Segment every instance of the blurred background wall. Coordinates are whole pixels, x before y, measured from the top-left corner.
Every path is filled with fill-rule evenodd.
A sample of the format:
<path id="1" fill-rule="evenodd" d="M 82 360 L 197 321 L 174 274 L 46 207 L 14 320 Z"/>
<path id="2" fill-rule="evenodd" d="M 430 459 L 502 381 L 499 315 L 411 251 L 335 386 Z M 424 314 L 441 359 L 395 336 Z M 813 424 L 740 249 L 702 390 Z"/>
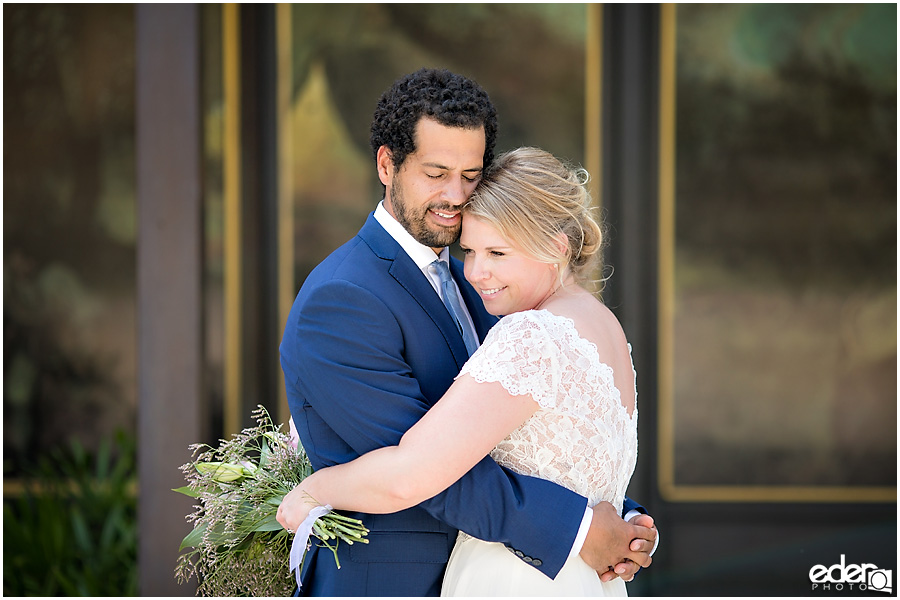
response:
<path id="1" fill-rule="evenodd" d="M 277 350 L 286 309 L 311 268 L 356 232 L 381 195 L 368 146 L 368 125 L 377 98 L 397 77 L 423 66 L 445 67 L 471 77 L 486 87 L 501 115 L 498 151 L 533 144 L 589 168 L 596 201 L 610 225 L 604 300 L 615 310 L 634 346 L 640 404 L 640 460 L 630 494 L 645 504 L 663 531 L 659 554 L 631 587 L 632 595 L 814 595 L 807 573 L 814 564 L 871 563 L 896 571 L 897 14 L 895 4 L 714 5 L 440 4 L 152 5 L 4 4 L 4 595 L 188 595 L 171 577 L 188 507 L 172 494 L 192 441 L 213 442 L 249 424 L 251 407 L 262 404 L 287 421 Z"/>

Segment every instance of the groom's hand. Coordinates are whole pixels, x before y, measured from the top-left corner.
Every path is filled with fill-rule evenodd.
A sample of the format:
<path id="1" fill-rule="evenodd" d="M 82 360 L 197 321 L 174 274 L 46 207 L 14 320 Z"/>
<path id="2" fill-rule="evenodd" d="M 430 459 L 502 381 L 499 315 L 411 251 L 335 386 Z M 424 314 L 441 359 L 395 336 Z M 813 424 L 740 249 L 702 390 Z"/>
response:
<path id="1" fill-rule="evenodd" d="M 646 564 L 640 565 L 630 559 L 616 565 L 613 570 L 607 571 L 601 574 L 600 579 L 605 582 L 610 581 L 618 576 L 623 578 L 624 581 L 629 582 L 632 580 L 637 572 L 642 566 L 647 567 L 652 561 L 651 554 L 656 543 L 656 534 L 652 540 L 637 538 L 631 541 L 630 550 L 647 554 L 647 559 Z M 652 529 L 654 534 L 658 533 L 651 515 L 641 514 L 629 519 L 630 523 Z"/>
<path id="2" fill-rule="evenodd" d="M 626 580 L 630 580 L 639 567 L 648 567 L 652 561 L 649 554 L 657 534 L 652 525 L 652 518 L 647 526 L 647 521 L 636 517 L 632 523 L 626 522 L 609 502 L 601 502 L 593 508 L 593 515 L 588 534 L 580 553 L 587 564 L 603 575 L 602 579 L 608 580 L 620 575 Z"/>

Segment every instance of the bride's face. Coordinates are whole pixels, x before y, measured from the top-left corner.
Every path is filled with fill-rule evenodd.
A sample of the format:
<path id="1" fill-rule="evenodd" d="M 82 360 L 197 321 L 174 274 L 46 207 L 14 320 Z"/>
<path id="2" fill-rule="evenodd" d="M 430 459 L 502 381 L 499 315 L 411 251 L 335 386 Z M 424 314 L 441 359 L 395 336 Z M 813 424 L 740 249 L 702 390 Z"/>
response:
<path id="1" fill-rule="evenodd" d="M 479 293 L 488 312 L 499 316 L 537 308 L 558 286 L 557 270 L 550 265 L 534 260 L 503 237 L 494 226 L 464 213 L 460 245 L 465 257 L 465 277 Z"/>

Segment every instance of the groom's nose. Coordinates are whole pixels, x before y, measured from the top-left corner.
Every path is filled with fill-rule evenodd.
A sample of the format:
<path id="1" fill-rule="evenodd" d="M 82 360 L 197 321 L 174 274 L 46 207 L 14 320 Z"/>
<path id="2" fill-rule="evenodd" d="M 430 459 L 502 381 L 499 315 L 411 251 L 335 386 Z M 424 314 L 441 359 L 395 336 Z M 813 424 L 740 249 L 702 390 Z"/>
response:
<path id="1" fill-rule="evenodd" d="M 465 180 L 461 177 L 449 177 L 442 191 L 442 199 L 456 207 L 462 205 L 468 198 L 468 191 Z"/>

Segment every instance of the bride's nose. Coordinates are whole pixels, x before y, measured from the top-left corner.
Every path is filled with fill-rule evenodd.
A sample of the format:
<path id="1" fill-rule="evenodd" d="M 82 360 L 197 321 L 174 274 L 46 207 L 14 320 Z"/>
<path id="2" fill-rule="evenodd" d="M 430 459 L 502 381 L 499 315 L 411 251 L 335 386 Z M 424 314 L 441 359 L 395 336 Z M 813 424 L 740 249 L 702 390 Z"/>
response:
<path id="1" fill-rule="evenodd" d="M 483 259 L 474 255 L 474 253 L 471 253 L 466 256 L 465 263 L 465 272 L 467 280 L 473 283 L 485 280 L 490 277 L 490 274 Z"/>

